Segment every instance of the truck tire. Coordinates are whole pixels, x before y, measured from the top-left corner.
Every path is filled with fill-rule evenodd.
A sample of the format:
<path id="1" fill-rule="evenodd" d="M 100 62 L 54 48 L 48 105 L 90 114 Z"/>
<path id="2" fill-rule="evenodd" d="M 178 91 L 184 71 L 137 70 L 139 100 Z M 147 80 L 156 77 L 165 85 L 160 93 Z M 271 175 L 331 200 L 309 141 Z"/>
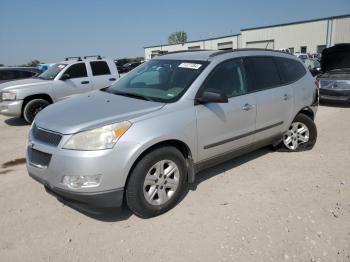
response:
<path id="1" fill-rule="evenodd" d="M 27 102 L 27 103 L 24 108 L 23 112 L 23 116 L 26 122 L 30 124 L 32 123 L 36 115 L 43 109 L 51 103 L 44 99 L 34 99 Z"/>

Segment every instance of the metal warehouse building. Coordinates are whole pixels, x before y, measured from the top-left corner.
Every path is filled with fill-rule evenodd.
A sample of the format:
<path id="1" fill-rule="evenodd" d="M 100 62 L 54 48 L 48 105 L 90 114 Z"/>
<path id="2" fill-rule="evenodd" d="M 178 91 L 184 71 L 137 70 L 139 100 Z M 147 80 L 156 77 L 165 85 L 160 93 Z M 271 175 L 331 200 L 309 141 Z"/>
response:
<path id="1" fill-rule="evenodd" d="M 239 34 L 201 40 L 191 41 L 181 44 L 169 44 L 145 47 L 145 59 L 148 60 L 155 56 L 169 52 L 184 50 L 207 49 L 216 49 L 221 50 L 241 48 L 261 48 L 276 49 L 289 48 L 292 52 L 313 53 L 320 53 L 326 47 L 341 43 L 350 43 L 350 13 L 349 15 L 337 16 L 304 21 L 251 28 L 241 29 Z"/>

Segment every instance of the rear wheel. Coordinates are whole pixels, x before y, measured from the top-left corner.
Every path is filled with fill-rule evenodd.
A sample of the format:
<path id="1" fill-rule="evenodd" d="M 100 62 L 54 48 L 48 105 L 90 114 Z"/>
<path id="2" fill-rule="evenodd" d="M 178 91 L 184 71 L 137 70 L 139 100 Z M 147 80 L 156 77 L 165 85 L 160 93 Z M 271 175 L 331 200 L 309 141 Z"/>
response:
<path id="1" fill-rule="evenodd" d="M 33 99 L 26 104 L 23 111 L 23 116 L 27 123 L 32 123 L 36 115 L 43 109 L 50 104 L 47 100 L 43 99 Z"/>
<path id="2" fill-rule="evenodd" d="M 296 116 L 288 130 L 283 136 L 282 142 L 286 150 L 291 151 L 300 151 L 305 150 L 312 149 L 316 142 L 317 136 L 317 129 L 315 124 L 313 120 L 309 117 L 303 114 L 300 114 Z"/>
<path id="3" fill-rule="evenodd" d="M 185 159 L 180 151 L 172 147 L 161 147 L 150 152 L 146 155 L 138 162 L 130 175 L 127 185 L 126 192 L 126 201 L 129 208 L 137 215 L 143 218 L 147 218 L 159 215 L 167 211 L 176 205 L 184 188 L 186 171 Z"/>

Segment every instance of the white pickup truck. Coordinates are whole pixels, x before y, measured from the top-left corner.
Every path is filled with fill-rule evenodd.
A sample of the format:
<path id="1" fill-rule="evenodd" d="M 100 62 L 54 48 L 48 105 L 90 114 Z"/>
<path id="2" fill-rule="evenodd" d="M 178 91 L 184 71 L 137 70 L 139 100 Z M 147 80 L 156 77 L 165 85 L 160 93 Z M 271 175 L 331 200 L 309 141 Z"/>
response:
<path id="1" fill-rule="evenodd" d="M 11 116 L 23 117 L 29 124 L 33 121 L 37 113 L 47 106 L 60 100 L 79 94 L 108 87 L 118 79 L 119 75 L 115 63 L 110 59 L 106 59 L 99 56 L 85 56 L 84 58 L 78 57 L 67 57 L 65 61 L 54 64 L 46 71 L 37 77 L 0 84 L 0 114 Z"/>

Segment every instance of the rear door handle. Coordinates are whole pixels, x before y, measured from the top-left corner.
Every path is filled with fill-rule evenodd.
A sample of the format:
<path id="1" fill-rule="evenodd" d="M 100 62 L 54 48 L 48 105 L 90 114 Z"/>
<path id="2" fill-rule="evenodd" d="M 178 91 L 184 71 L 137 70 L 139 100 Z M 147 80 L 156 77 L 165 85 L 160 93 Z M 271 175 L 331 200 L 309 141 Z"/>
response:
<path id="1" fill-rule="evenodd" d="M 283 100 L 285 100 L 285 101 L 289 99 L 289 97 L 286 93 L 285 95 L 284 93 Z"/>
<path id="2" fill-rule="evenodd" d="M 115 81 L 117 79 L 115 78 L 110 78 L 109 81 Z"/>
<path id="3" fill-rule="evenodd" d="M 242 108 L 242 110 L 247 111 L 248 111 L 254 108 L 254 105 L 251 105 L 247 103 L 248 104 L 245 104 Z"/>
<path id="4" fill-rule="evenodd" d="M 91 82 L 87 81 L 82 81 L 81 84 L 89 84 Z"/>

